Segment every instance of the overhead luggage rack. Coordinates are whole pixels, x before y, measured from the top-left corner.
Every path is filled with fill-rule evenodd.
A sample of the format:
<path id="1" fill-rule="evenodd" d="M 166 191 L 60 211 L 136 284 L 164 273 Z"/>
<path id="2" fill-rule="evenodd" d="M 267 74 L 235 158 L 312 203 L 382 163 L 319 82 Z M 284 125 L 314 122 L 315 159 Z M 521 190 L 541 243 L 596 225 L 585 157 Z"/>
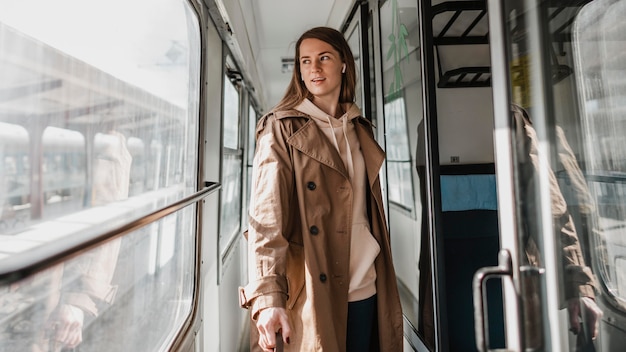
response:
<path id="1" fill-rule="evenodd" d="M 442 74 L 440 73 L 440 79 L 437 85 L 440 88 L 456 88 L 479 87 L 487 87 L 491 86 L 491 71 L 489 66 L 477 66 L 475 67 L 463 67 L 447 71 Z"/>
<path id="2" fill-rule="evenodd" d="M 448 1 L 432 6 L 433 19 L 434 45 L 456 45 L 479 44 L 488 44 L 488 26 L 486 5 L 484 1 Z"/>
<path id="3" fill-rule="evenodd" d="M 448 1 L 432 6 L 433 22 L 433 43 L 435 47 L 457 45 L 485 45 L 489 44 L 488 33 L 488 21 L 485 1 Z M 446 70 L 442 66 L 438 49 L 437 51 L 437 60 L 439 75 L 438 88 L 445 88 L 489 87 L 491 83 L 491 73 L 490 66 L 473 66 L 462 67 Z"/>
<path id="4" fill-rule="evenodd" d="M 491 87 L 491 72 L 490 65 L 472 65 L 445 69 L 442 65 L 442 59 L 446 55 L 440 55 L 437 47 L 460 45 L 489 45 L 489 31 L 486 0 L 445 1 L 432 6 L 433 44 L 437 53 L 437 64 L 439 71 L 439 80 L 436 85 L 441 88 Z M 549 24 L 553 44 L 551 55 L 552 66 L 551 70 L 552 82 L 556 84 L 570 75 L 574 72 L 570 67 L 559 62 L 559 57 L 564 55 L 565 43 L 571 42 L 571 27 L 579 8 L 591 0 L 552 0 L 544 3 L 545 9 L 545 19 Z M 524 40 L 525 33 L 518 33 L 513 35 L 514 40 L 520 41 Z M 512 67 L 514 74 L 524 70 L 523 67 Z M 517 28 L 511 30 L 516 33 Z"/>
<path id="5" fill-rule="evenodd" d="M 546 14 L 552 36 L 551 59 L 552 66 L 551 71 L 552 82 L 555 84 L 572 74 L 573 69 L 567 65 L 559 63 L 559 57 L 565 56 L 565 43 L 571 42 L 572 38 L 571 32 L 573 23 L 580 9 L 591 0 L 554 0 L 547 3 L 547 14 Z"/>

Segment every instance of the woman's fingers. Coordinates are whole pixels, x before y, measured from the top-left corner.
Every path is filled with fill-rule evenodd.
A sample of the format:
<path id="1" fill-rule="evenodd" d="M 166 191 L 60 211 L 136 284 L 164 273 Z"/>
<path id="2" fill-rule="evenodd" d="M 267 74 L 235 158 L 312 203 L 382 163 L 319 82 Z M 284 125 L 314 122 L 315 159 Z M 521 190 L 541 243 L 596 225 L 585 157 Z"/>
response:
<path id="1" fill-rule="evenodd" d="M 290 342 L 291 330 L 287 315 L 285 313 L 285 316 L 281 318 L 281 328 L 282 326 L 280 338 L 281 337 L 283 342 L 287 344 L 291 343 Z"/>
<path id="2" fill-rule="evenodd" d="M 282 330 L 282 341 L 289 344 L 289 338 L 291 334 L 291 330 L 287 314 L 285 308 L 267 308 L 260 311 L 257 321 L 257 327 L 260 336 L 259 341 L 259 346 L 268 352 L 272 352 L 276 345 L 277 333 Z"/>

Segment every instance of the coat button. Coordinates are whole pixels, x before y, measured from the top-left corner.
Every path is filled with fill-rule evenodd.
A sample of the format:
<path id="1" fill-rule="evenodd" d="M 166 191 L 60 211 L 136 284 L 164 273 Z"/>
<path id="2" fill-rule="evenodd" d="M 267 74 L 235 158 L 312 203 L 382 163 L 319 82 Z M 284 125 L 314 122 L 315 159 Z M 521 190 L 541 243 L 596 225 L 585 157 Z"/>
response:
<path id="1" fill-rule="evenodd" d="M 325 282 L 327 278 L 326 274 L 321 273 L 319 277 L 321 282 Z"/>
<path id="2" fill-rule="evenodd" d="M 310 190 L 315 190 L 316 188 L 316 184 L 314 182 L 310 181 L 307 184 L 307 188 Z"/>
<path id="3" fill-rule="evenodd" d="M 313 225 L 314 226 L 311 226 L 309 230 L 312 235 L 317 235 L 319 232 L 319 230 L 317 226 Z"/>

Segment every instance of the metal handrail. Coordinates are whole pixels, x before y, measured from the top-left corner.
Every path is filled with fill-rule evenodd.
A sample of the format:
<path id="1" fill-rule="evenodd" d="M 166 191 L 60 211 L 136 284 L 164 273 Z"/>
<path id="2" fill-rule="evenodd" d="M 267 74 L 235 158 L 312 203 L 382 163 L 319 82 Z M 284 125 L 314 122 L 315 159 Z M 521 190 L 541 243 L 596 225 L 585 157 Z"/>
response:
<path id="1" fill-rule="evenodd" d="M 84 252 L 99 246 L 108 241 L 127 234 L 159 220 L 191 204 L 196 203 L 220 188 L 222 184 L 215 182 L 205 182 L 205 187 L 199 191 L 165 207 L 151 212 L 115 228 L 101 232 L 97 232 L 90 234 L 78 244 L 69 243 L 65 245 L 58 241 L 55 246 L 41 246 L 30 251 L 28 255 L 12 256 L 8 260 L 4 260 L 0 269 L 0 285 L 7 285 L 13 283 L 72 258 Z"/>

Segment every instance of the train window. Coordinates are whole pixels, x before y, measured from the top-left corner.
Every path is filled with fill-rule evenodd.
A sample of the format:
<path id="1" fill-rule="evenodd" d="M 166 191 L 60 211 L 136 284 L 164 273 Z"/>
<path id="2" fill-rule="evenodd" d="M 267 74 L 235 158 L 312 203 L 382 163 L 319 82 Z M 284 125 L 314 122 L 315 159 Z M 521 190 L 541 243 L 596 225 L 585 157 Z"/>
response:
<path id="1" fill-rule="evenodd" d="M 579 98 L 582 109 L 581 115 L 586 177 L 595 206 L 598 220 L 592 237 L 593 259 L 599 272 L 599 277 L 608 291 L 610 297 L 617 305 L 626 311 L 626 285 L 624 273 L 626 252 L 623 239 L 626 235 L 626 125 L 622 114 L 626 108 L 626 57 L 622 54 L 626 43 L 625 27 L 622 14 L 626 11 L 626 3 L 610 1 L 595 1 L 586 5 L 579 13 L 573 26 L 573 46 L 575 51 L 574 62 L 576 72 L 580 79 L 576 80 Z"/>
<path id="2" fill-rule="evenodd" d="M 0 267 L 5 268 L 20 258 L 40 258 L 41 253 L 79 244 L 122 227 L 154 211 L 168 206 L 197 191 L 200 54 L 200 28 L 196 13 L 186 0 L 92 1 L 88 0 L 28 1 L 0 0 L 0 161 Z M 137 351 L 161 350 L 171 342 L 191 311 L 195 244 L 195 205 L 190 206 L 85 253 L 74 253 L 73 259 L 8 285 L 0 284 L 0 346 L 12 351 L 57 351 L 74 349 L 94 351 L 130 350 Z"/>
<path id="3" fill-rule="evenodd" d="M 405 110 L 405 101 L 402 96 L 393 100 L 386 102 L 384 107 L 385 115 L 385 125 L 387 133 L 387 164 L 389 197 L 389 201 L 398 205 L 412 213 L 414 208 L 412 173 L 411 157 L 409 147 L 407 129 L 407 120 Z"/>
<path id="4" fill-rule="evenodd" d="M 228 249 L 235 239 L 240 228 L 241 219 L 242 193 L 242 179 L 243 153 L 239 145 L 240 120 L 239 115 L 240 97 L 239 92 L 227 76 L 224 79 L 224 95 L 223 99 L 224 113 L 224 137 L 221 204 L 221 216 L 219 237 L 220 251 L 225 257 L 228 253 Z"/>
<path id="5" fill-rule="evenodd" d="M 408 28 L 416 28 L 417 18 L 417 6 L 413 6 L 415 11 L 407 11 L 407 8 L 399 8 L 397 0 L 388 1 L 380 8 L 381 26 L 381 38 L 387 38 L 382 44 L 383 64 L 383 76 L 385 125 L 387 133 L 391 133 L 386 140 L 388 172 L 389 201 L 403 208 L 414 216 L 414 192 L 412 179 L 411 154 L 409 140 L 410 129 L 408 128 L 407 113 L 416 116 L 421 116 L 421 107 L 410 103 L 420 99 L 404 99 L 411 96 L 421 97 L 418 90 L 420 86 L 419 71 L 419 61 L 414 60 L 420 56 L 415 54 L 419 47 L 419 31 L 415 30 L 409 33 Z"/>
<path id="6" fill-rule="evenodd" d="M 93 351 L 160 351 L 169 343 L 189 312 L 193 286 L 193 248 L 184 245 L 193 241 L 195 206 L 186 208 L 179 214 L 171 215 L 123 238 L 112 241 L 94 250 L 10 286 L 0 288 L 0 326 L 3 333 L 0 337 L 2 351 L 66 351 L 71 342 L 54 334 L 63 330 L 74 336 L 82 336 L 80 350 Z M 174 235 L 180 233 L 185 235 L 175 238 L 182 243 L 174 245 Z M 70 323 L 80 324 L 77 328 L 70 327 Z"/>
<path id="7" fill-rule="evenodd" d="M 355 89 L 355 103 L 364 111 L 366 110 L 363 104 L 364 100 L 364 93 L 362 83 L 363 72 L 361 56 L 360 29 L 360 21 L 356 21 L 356 24 L 352 30 L 347 35 L 347 41 L 353 54 L 355 62 L 357 77 Z"/>
<path id="8" fill-rule="evenodd" d="M 225 148 L 234 149 L 238 149 L 239 145 L 239 125 L 240 127 L 239 118 L 239 93 L 228 77 L 225 77 L 224 82 L 224 135 L 223 144 Z"/>

